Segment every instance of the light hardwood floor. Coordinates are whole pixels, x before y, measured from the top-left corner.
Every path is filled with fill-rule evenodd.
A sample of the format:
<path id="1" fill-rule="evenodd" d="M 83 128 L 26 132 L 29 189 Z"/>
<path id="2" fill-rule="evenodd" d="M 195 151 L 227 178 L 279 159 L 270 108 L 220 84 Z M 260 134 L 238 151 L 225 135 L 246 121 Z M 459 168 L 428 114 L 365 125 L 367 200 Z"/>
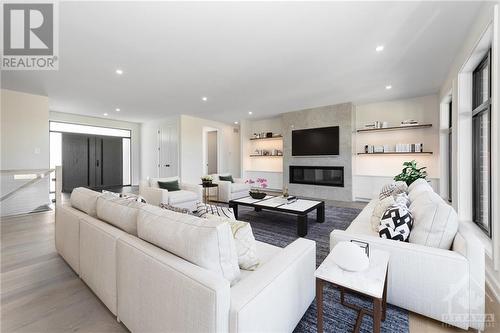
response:
<path id="1" fill-rule="evenodd" d="M 69 267 L 57 253 L 54 244 L 54 212 L 47 212 L 0 219 L 1 245 L 1 268 L 0 272 L 1 284 L 1 318 L 1 332 L 68 332 L 72 331 L 85 332 L 127 332 L 126 327 L 116 321 L 116 319 L 84 283 Z M 428 332 L 432 333 L 465 332 L 459 329 L 444 327 L 441 323 L 410 312 L 410 332 Z M 487 313 L 493 313 L 500 319 L 500 306 L 489 298 L 486 307 Z M 500 332 L 500 327 L 488 327 L 486 333 Z"/>

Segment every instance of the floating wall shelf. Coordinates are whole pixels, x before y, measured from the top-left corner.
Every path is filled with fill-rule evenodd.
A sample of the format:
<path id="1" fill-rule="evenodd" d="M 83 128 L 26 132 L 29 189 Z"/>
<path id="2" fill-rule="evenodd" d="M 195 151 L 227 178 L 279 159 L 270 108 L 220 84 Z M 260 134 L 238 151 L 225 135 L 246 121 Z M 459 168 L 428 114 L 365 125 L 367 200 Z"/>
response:
<path id="1" fill-rule="evenodd" d="M 277 136 L 262 138 L 250 138 L 251 141 L 262 140 L 270 140 L 277 139 L 281 139 L 284 137 L 281 135 L 275 135 Z"/>
<path id="2" fill-rule="evenodd" d="M 357 131 L 358 133 L 367 132 L 374 132 L 385 131 L 404 130 L 415 129 L 428 128 L 432 127 L 432 124 L 423 124 L 419 125 L 401 126 L 388 127 L 384 128 L 372 128 L 358 129 Z"/>
<path id="3" fill-rule="evenodd" d="M 386 152 L 382 153 L 356 153 L 359 155 L 416 155 L 425 154 L 429 155 L 434 153 L 432 152 Z"/>
<path id="4" fill-rule="evenodd" d="M 250 155 L 250 157 L 283 157 L 283 155 Z"/>

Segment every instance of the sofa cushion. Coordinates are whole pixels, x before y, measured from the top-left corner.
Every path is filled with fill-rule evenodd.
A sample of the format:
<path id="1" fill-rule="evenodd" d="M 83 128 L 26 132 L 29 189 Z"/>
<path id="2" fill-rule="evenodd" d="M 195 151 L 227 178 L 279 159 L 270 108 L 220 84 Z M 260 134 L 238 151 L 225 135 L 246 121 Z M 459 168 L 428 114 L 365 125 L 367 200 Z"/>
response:
<path id="1" fill-rule="evenodd" d="M 148 207 L 140 210 L 138 216 L 138 237 L 143 239 L 194 264 L 219 274 L 233 284 L 238 280 L 240 273 L 237 254 L 234 239 L 229 224 L 219 221 L 209 220 L 161 209 L 157 207 Z"/>
<path id="2" fill-rule="evenodd" d="M 241 270 L 241 275 L 240 282 L 245 279 L 256 271 L 260 270 L 265 264 L 269 262 L 284 249 L 267 243 L 256 241 L 256 252 L 259 259 L 260 263 L 256 270 L 252 271 L 248 270 Z"/>
<path id="3" fill-rule="evenodd" d="M 158 181 L 158 184 L 161 189 L 164 189 L 170 192 L 179 191 L 180 189 L 178 180 L 174 180 L 172 181 Z"/>
<path id="4" fill-rule="evenodd" d="M 175 177 L 155 178 L 150 178 L 149 183 L 149 185 L 150 187 L 159 188 L 159 186 L 158 182 L 164 182 L 179 181 L 179 177 L 175 176 Z"/>
<path id="5" fill-rule="evenodd" d="M 198 199 L 197 193 L 190 191 L 182 190 L 177 191 L 169 192 L 169 203 L 170 205 L 174 205 L 178 203 L 182 203 L 192 201 L 197 201 Z"/>
<path id="6" fill-rule="evenodd" d="M 411 202 L 410 209 L 414 218 L 414 224 L 413 229 L 410 235 L 409 242 L 444 249 L 450 249 L 458 229 L 458 218 L 456 213 L 452 207 L 441 199 L 439 195 L 433 192 L 424 192 Z"/>
<path id="7" fill-rule="evenodd" d="M 97 202 L 97 198 L 101 196 L 102 194 L 98 192 L 82 187 L 78 187 L 73 190 L 70 197 L 70 202 L 72 207 L 84 212 L 89 215 L 93 217 L 97 216 L 96 208 Z"/>
<path id="8" fill-rule="evenodd" d="M 434 191 L 428 182 L 419 182 L 418 184 L 413 187 L 411 191 L 409 191 L 408 195 L 411 202 L 412 202 L 421 195 L 425 193 L 434 193 Z"/>
<path id="9" fill-rule="evenodd" d="M 163 209 L 164 209 L 179 213 L 184 214 L 192 215 L 192 212 L 187 208 L 176 207 L 168 204 L 162 203 L 160 203 L 159 207 Z"/>
<path id="10" fill-rule="evenodd" d="M 423 178 L 418 178 L 420 179 L 417 179 L 408 186 L 408 190 L 406 191 L 410 192 L 417 186 L 421 184 L 428 184 L 427 180 Z"/>
<path id="11" fill-rule="evenodd" d="M 351 223 L 346 230 L 347 231 L 354 234 L 367 235 L 378 237 L 378 229 L 375 231 L 372 227 L 370 221 L 374 211 L 375 206 L 378 204 L 379 200 L 378 199 L 374 199 L 368 203 L 368 204 Z"/>
<path id="12" fill-rule="evenodd" d="M 250 187 L 248 184 L 242 183 L 235 183 L 231 184 L 231 192 L 238 192 L 249 191 Z"/>
<path id="13" fill-rule="evenodd" d="M 232 183 L 234 183 L 234 179 L 233 179 L 232 175 L 222 176 L 224 175 L 219 175 L 219 180 L 222 181 L 228 181 Z"/>
<path id="14" fill-rule="evenodd" d="M 380 221 L 379 230 L 379 234 L 381 238 L 383 238 L 401 241 L 408 241 L 413 224 L 414 220 L 412 215 L 407 207 L 402 205 L 394 205 L 389 207 L 383 215 Z"/>
<path id="15" fill-rule="evenodd" d="M 125 198 L 107 197 L 103 196 L 98 198 L 97 203 L 97 217 L 101 220 L 106 222 L 132 235 L 137 236 L 137 217 L 139 208 L 143 207 L 145 204 L 138 202 L 133 199 L 132 200 Z"/>
<path id="16" fill-rule="evenodd" d="M 232 208 L 225 207 L 213 205 L 201 203 L 197 203 L 197 209 L 195 215 L 201 218 L 207 218 L 209 214 L 210 215 L 213 215 L 228 218 L 233 220 L 237 220 L 235 218 L 234 212 Z"/>

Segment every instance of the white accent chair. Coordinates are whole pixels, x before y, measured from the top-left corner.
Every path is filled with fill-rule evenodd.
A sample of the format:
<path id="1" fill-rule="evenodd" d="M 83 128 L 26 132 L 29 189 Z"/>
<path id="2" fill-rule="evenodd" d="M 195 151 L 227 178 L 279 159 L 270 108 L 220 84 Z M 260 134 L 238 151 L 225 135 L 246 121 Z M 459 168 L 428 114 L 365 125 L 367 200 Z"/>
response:
<path id="1" fill-rule="evenodd" d="M 87 189 L 77 188 L 72 193 L 70 203 L 56 206 L 55 243 L 57 251 L 121 322 L 132 332 L 204 332 L 208 333 L 231 332 L 292 332 L 314 299 L 315 293 L 316 243 L 301 237 L 283 248 L 256 241 L 260 264 L 255 271 L 239 270 L 236 250 L 229 224 L 178 213 L 145 204 L 127 201 L 120 198 L 108 198 L 104 195 Z M 235 257 L 238 277 L 231 281 L 215 268 L 222 267 L 227 270 Z"/>
<path id="2" fill-rule="evenodd" d="M 219 201 L 228 203 L 231 200 L 238 199 L 249 195 L 250 185 L 245 183 L 245 180 L 241 178 L 234 178 L 233 176 L 234 184 L 229 181 L 224 181 L 220 180 L 219 176 L 228 176 L 231 174 L 213 174 L 213 183 L 218 184 L 219 197 Z M 211 191 L 211 196 L 213 193 Z"/>
<path id="3" fill-rule="evenodd" d="M 388 271 L 387 302 L 411 311 L 466 330 L 470 327 L 480 330 L 484 330 L 485 294 L 485 254 L 483 245 L 475 235 L 470 231 L 465 223 L 460 223 L 450 249 L 444 249 L 413 243 L 404 242 L 381 238 L 371 224 L 371 216 L 379 200 L 374 198 L 362 211 L 345 231 L 341 230 L 334 230 L 330 235 L 330 251 L 338 242 L 356 240 L 369 243 L 370 250 L 375 249 L 383 250 L 390 253 L 390 259 Z M 413 216 L 428 216 L 430 211 L 429 206 L 419 208 L 410 206 Z M 436 214 L 433 221 L 419 221 L 415 218 L 413 230 L 418 223 L 435 224 L 430 228 L 437 228 Z M 427 196 L 432 200 L 443 200 L 433 193 L 425 191 L 417 195 Z M 425 237 L 429 242 L 435 235 L 430 233 Z M 416 209 L 427 209 L 417 213 Z M 448 213 L 445 218 L 450 218 Z"/>
<path id="4" fill-rule="evenodd" d="M 181 208 L 187 208 L 193 211 L 196 209 L 196 204 L 202 201 L 202 188 L 200 185 L 183 183 L 179 181 L 179 177 L 170 177 L 168 178 L 152 178 L 140 182 L 139 189 L 139 194 L 144 197 L 147 202 L 152 205 L 158 206 L 162 203 Z M 158 181 L 165 182 L 175 181 L 176 179 L 179 183 L 180 191 L 169 191 L 165 189 L 161 189 L 158 184 Z"/>

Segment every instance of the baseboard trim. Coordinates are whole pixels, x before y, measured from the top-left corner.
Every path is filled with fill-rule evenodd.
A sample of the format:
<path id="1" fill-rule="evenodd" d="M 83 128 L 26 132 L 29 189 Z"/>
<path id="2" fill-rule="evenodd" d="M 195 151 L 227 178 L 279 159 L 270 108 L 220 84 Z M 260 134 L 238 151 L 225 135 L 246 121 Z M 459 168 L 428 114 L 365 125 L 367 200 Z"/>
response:
<path id="1" fill-rule="evenodd" d="M 495 272 L 493 268 L 489 268 L 487 264 L 485 272 L 486 280 L 486 284 L 489 289 L 491 292 L 491 296 L 495 298 L 495 301 L 500 303 L 500 281 L 498 281 L 495 277 Z"/>

